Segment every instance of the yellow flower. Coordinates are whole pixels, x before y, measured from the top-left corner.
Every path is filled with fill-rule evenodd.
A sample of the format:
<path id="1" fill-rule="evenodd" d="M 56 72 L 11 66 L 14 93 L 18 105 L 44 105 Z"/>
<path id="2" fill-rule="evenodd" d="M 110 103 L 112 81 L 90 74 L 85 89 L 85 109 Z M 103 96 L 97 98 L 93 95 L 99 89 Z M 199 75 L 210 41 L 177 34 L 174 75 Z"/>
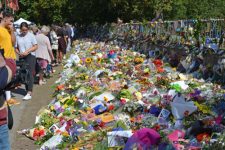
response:
<path id="1" fill-rule="evenodd" d="M 208 106 L 201 104 L 200 104 L 197 102 L 193 103 L 198 107 L 199 111 L 200 111 L 205 114 L 210 114 L 211 112 Z"/>
<path id="2" fill-rule="evenodd" d="M 136 64 L 143 63 L 144 59 L 140 57 L 138 57 L 134 59 L 134 61 Z"/>
<path id="3" fill-rule="evenodd" d="M 138 100 L 141 100 L 142 98 L 142 94 L 140 92 L 136 92 L 135 95 Z"/>
<path id="4" fill-rule="evenodd" d="M 68 132 L 62 132 L 62 134 L 64 137 L 68 137 L 69 136 Z"/>
<path id="5" fill-rule="evenodd" d="M 77 99 L 77 96 L 74 96 L 73 99 L 75 101 L 77 101 L 78 97 Z"/>
<path id="6" fill-rule="evenodd" d="M 88 107 L 87 108 L 86 107 L 87 111 L 92 111 L 92 108 Z"/>
<path id="7" fill-rule="evenodd" d="M 93 89 L 96 91 L 100 90 L 99 89 L 99 87 L 97 86 L 93 86 Z"/>
<path id="8" fill-rule="evenodd" d="M 105 95 L 104 97 L 104 101 L 108 102 L 108 99 Z"/>
<path id="9" fill-rule="evenodd" d="M 149 73 L 150 71 L 150 69 L 149 68 L 145 68 L 144 71 L 145 73 Z"/>
<path id="10" fill-rule="evenodd" d="M 97 58 L 97 62 L 100 63 L 101 63 L 102 59 L 103 58 Z"/>
<path id="11" fill-rule="evenodd" d="M 89 51 L 93 51 L 94 50 L 94 46 L 92 46 L 87 50 Z"/>
<path id="12" fill-rule="evenodd" d="M 89 126 L 87 125 L 89 124 L 85 121 L 83 122 L 82 122 L 85 127 Z"/>
<path id="13" fill-rule="evenodd" d="M 86 81 L 89 77 L 87 74 L 85 77 L 85 79 Z"/>
<path id="14" fill-rule="evenodd" d="M 54 110 L 54 106 L 50 106 L 50 110 Z"/>
<path id="15" fill-rule="evenodd" d="M 89 57 L 85 59 L 86 64 L 87 63 L 91 63 L 92 62 L 92 58 L 89 58 Z"/>
<path id="16" fill-rule="evenodd" d="M 66 108 L 69 106 L 66 104 L 64 104 L 63 107 Z"/>

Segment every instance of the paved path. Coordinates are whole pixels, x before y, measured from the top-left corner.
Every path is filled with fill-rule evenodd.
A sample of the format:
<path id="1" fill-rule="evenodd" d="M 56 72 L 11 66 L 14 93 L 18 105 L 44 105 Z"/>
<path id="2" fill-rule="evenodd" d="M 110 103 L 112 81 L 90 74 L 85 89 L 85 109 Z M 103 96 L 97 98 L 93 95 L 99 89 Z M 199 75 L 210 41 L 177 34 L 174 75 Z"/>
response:
<path id="1" fill-rule="evenodd" d="M 58 67 L 54 69 L 56 69 L 56 73 L 54 73 L 53 77 L 47 80 L 47 84 L 42 86 L 36 85 L 34 87 L 33 97 L 32 100 L 28 101 L 24 101 L 22 100 L 23 94 L 26 94 L 23 88 L 18 89 L 13 92 L 13 95 L 15 99 L 19 100 L 21 104 L 12 107 L 13 114 L 14 118 L 14 126 L 12 130 L 10 131 L 10 135 L 11 149 L 14 150 L 34 150 L 39 149 L 39 146 L 35 145 L 33 140 L 31 140 L 24 136 L 17 133 L 17 131 L 24 129 L 31 128 L 34 124 L 36 115 L 41 108 L 49 104 L 53 98 L 51 96 L 54 90 L 51 87 L 58 78 L 59 71 L 62 68 Z"/>

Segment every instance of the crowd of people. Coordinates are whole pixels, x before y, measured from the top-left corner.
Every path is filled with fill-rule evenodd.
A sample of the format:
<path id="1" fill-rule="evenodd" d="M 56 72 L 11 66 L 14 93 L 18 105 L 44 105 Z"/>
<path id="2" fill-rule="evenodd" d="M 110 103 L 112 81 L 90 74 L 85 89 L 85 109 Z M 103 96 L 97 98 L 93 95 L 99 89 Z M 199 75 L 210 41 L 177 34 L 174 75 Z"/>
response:
<path id="1" fill-rule="evenodd" d="M 21 23 L 19 28 L 17 29 L 13 26 L 14 18 L 12 13 L 8 11 L 1 9 L 0 16 L 0 58 L 0 135 L 0 149 L 6 150 L 10 149 L 8 129 L 9 129 L 9 105 L 18 103 L 19 102 L 11 98 L 11 91 L 12 87 L 8 88 L 9 84 L 16 75 L 16 71 L 18 68 L 16 65 L 17 62 L 24 62 L 27 66 L 27 70 L 29 74 L 27 81 L 25 85 L 25 89 L 27 94 L 23 97 L 23 100 L 31 100 L 32 98 L 33 86 L 35 82 L 35 79 L 38 79 L 38 84 L 41 85 L 46 84 L 44 77 L 49 75 L 54 72 L 53 66 L 60 65 L 66 53 L 71 50 L 71 45 L 74 35 L 74 31 L 72 26 L 67 23 L 62 27 L 52 25 L 51 27 L 45 26 L 39 27 L 35 25 L 31 26 L 25 22 Z"/>
<path id="2" fill-rule="evenodd" d="M 58 26 L 54 25 L 50 26 L 45 26 L 30 25 L 25 22 L 21 23 L 17 30 L 13 25 L 14 19 L 13 15 L 9 12 L 1 10 L 0 15 L 0 91 L 0 149 L 10 149 L 9 143 L 8 128 L 9 121 L 8 120 L 8 110 L 7 104 L 14 104 L 18 102 L 12 99 L 10 90 L 6 88 L 16 74 L 16 61 L 24 61 L 27 65 L 27 69 L 30 74 L 28 80 L 25 85 L 26 94 L 23 98 L 23 100 L 31 100 L 32 98 L 33 86 L 35 82 L 35 79 L 38 79 L 38 84 L 42 85 L 46 84 L 46 79 L 44 78 L 54 72 L 53 67 L 61 64 L 67 52 L 71 51 L 71 46 L 76 34 L 75 29 L 73 26 L 67 23 L 62 26 Z M 225 58 L 221 57 L 214 63 L 209 63 L 208 59 L 212 59 L 213 57 L 208 58 L 209 52 L 205 54 L 200 51 L 196 55 L 192 53 L 180 54 L 175 51 L 167 51 L 169 50 L 160 52 L 156 57 L 170 63 L 171 66 L 177 68 L 178 71 L 185 73 L 192 74 L 196 78 L 202 78 L 208 81 L 225 84 L 225 77 L 224 70 Z M 153 34 L 152 37 L 143 38 L 142 40 L 149 44 L 155 42 Z M 127 39 L 124 38 L 124 43 L 129 43 Z M 141 53 L 149 52 L 149 48 Z M 224 56 L 224 53 L 220 54 Z"/>
<path id="3" fill-rule="evenodd" d="M 50 27 L 46 26 L 39 27 L 35 25 L 29 26 L 26 22 L 22 22 L 18 31 L 15 32 L 16 38 L 15 51 L 19 59 L 22 60 L 28 64 L 28 69 L 31 74 L 30 81 L 26 85 L 27 95 L 22 99 L 27 100 L 31 100 L 32 96 L 33 85 L 37 76 L 39 80 L 38 83 L 40 85 L 46 84 L 46 81 L 43 76 L 47 76 L 55 71 L 51 67 L 61 64 L 64 56 L 65 56 L 66 52 L 70 51 L 71 47 L 71 40 L 73 37 L 73 29 L 67 22 L 64 27 L 54 26 Z"/>

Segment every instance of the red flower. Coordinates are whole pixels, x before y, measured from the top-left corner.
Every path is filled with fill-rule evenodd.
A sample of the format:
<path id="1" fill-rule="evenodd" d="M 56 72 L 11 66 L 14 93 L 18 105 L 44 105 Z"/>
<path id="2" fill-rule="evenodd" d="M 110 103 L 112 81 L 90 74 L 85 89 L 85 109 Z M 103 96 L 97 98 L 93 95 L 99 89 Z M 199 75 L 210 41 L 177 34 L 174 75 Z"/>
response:
<path id="1" fill-rule="evenodd" d="M 210 137 L 210 135 L 206 133 L 200 133 L 202 134 L 198 134 L 196 138 L 198 141 L 199 142 L 203 141 L 204 140 L 208 140 Z"/>
<path id="2" fill-rule="evenodd" d="M 69 131 L 70 127 L 71 129 L 72 124 L 72 120 L 71 120 L 67 121 L 67 123 L 66 128 L 65 126 L 66 131 Z"/>
<path id="3" fill-rule="evenodd" d="M 144 109 L 144 112 L 147 113 L 150 111 L 148 109 Z"/>
<path id="4" fill-rule="evenodd" d="M 54 131 L 57 133 L 55 134 L 58 134 L 62 132 L 59 130 Z"/>
<path id="5" fill-rule="evenodd" d="M 44 129 L 38 130 L 40 129 L 34 129 L 33 135 L 33 139 L 36 140 L 40 138 L 40 137 L 44 137 L 45 135 L 45 130 Z"/>
<path id="6" fill-rule="evenodd" d="M 162 79 L 161 77 L 157 76 L 157 79 L 158 81 Z"/>
<path id="7" fill-rule="evenodd" d="M 157 67 L 157 72 L 159 73 L 163 73 L 164 71 L 165 70 L 161 67 Z"/>
<path id="8" fill-rule="evenodd" d="M 100 127 L 104 127 L 105 125 L 104 121 L 103 123 L 102 121 L 99 125 Z"/>
<path id="9" fill-rule="evenodd" d="M 115 108 L 114 105 L 109 105 L 108 108 L 109 111 L 113 110 Z"/>
<path id="10" fill-rule="evenodd" d="M 63 85 L 58 85 L 56 89 L 59 91 L 65 89 L 65 86 Z"/>
<path id="11" fill-rule="evenodd" d="M 110 50 L 109 53 L 111 55 L 112 55 L 116 52 L 114 50 Z"/>
<path id="12" fill-rule="evenodd" d="M 39 130 L 38 129 L 34 129 L 33 136 L 34 138 L 39 136 Z"/>
<path id="13" fill-rule="evenodd" d="M 41 137 L 45 136 L 45 131 L 43 129 L 39 131 L 39 136 Z"/>
<path id="14" fill-rule="evenodd" d="M 161 60 L 157 59 L 156 59 L 152 62 L 154 63 L 156 67 L 160 67 L 164 64 L 163 63 Z"/>
<path id="15" fill-rule="evenodd" d="M 152 129 L 156 129 L 154 130 L 158 131 L 160 130 L 160 125 L 154 125 L 156 126 Z"/>

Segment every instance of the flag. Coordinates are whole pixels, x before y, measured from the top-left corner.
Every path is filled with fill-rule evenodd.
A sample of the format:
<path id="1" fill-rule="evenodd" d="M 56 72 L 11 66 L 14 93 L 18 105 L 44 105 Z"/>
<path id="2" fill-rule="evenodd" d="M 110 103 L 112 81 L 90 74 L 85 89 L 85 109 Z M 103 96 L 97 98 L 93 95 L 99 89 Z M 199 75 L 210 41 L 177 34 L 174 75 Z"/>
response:
<path id="1" fill-rule="evenodd" d="M 19 10 L 18 0 L 6 0 L 7 6 L 15 11 Z"/>

